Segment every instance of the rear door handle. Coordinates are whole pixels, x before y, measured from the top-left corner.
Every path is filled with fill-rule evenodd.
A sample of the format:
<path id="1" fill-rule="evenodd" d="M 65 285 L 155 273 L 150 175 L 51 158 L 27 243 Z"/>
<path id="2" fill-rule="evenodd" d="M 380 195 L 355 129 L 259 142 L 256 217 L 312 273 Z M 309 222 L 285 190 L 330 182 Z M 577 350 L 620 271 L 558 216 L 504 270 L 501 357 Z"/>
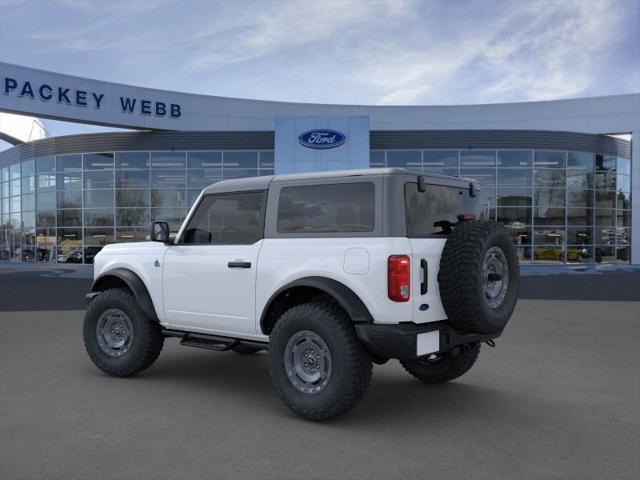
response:
<path id="1" fill-rule="evenodd" d="M 425 259 L 421 259 L 420 264 L 421 268 L 423 271 L 423 278 L 422 282 L 420 286 L 420 291 L 421 295 L 423 295 L 427 293 L 428 287 L 428 264 L 426 260 Z"/>
<path id="2" fill-rule="evenodd" d="M 228 262 L 228 268 L 251 268 L 251 262 L 241 261 L 230 261 L 232 262 Z"/>

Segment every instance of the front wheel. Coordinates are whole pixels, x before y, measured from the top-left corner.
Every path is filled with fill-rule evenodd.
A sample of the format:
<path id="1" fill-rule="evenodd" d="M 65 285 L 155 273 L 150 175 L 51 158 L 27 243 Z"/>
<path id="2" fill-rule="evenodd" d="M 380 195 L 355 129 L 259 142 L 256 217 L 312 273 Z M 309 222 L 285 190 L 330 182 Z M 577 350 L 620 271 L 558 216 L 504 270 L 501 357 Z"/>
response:
<path id="1" fill-rule="evenodd" d="M 441 355 L 430 355 L 409 360 L 401 360 L 400 362 L 407 372 L 418 379 L 426 383 L 443 383 L 457 378 L 469 371 L 474 364 L 479 354 L 480 348 L 480 343 L 475 343 L 462 346 L 457 350 Z"/>
<path id="2" fill-rule="evenodd" d="M 372 362 L 370 356 L 357 338 L 351 321 L 346 312 L 332 302 L 312 302 L 293 307 L 285 312 L 278 320 L 271 335 L 269 351 L 269 362 L 270 372 L 275 389 L 286 405 L 302 418 L 313 421 L 324 421 L 338 416 L 353 408 L 364 395 L 370 382 L 372 371 Z"/>
<path id="3" fill-rule="evenodd" d="M 104 372 L 112 376 L 123 377 L 135 374 L 149 367 L 158 357 L 163 346 L 164 339 L 159 323 L 148 319 L 138 307 L 134 296 L 129 290 L 117 288 L 102 292 L 92 300 L 86 312 L 83 329 L 84 342 L 87 353 L 94 364 Z"/>

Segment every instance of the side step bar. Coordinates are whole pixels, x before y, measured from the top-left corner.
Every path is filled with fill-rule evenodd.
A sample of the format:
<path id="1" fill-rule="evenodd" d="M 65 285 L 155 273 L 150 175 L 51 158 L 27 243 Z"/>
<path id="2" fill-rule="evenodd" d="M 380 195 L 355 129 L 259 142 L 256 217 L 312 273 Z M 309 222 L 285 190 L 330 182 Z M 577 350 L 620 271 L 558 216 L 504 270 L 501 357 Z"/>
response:
<path id="1" fill-rule="evenodd" d="M 203 335 L 191 333 L 187 333 L 182 338 L 180 344 L 182 345 L 219 351 L 226 351 L 236 346 L 239 342 L 235 339 L 229 339 L 222 337 Z"/>
<path id="2" fill-rule="evenodd" d="M 218 351 L 227 351 L 238 345 L 244 345 L 268 349 L 268 343 L 254 341 L 250 340 L 191 332 L 186 332 L 174 330 L 163 329 L 163 335 L 166 337 L 175 337 L 181 339 L 181 345 L 207 349 Z"/>

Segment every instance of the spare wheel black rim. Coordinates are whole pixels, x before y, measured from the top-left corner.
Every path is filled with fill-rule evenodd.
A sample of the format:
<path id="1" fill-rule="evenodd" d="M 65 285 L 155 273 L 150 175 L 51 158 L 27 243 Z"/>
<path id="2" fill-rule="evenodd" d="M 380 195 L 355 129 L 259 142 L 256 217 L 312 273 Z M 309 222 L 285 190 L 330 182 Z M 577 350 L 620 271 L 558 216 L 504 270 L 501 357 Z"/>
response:
<path id="1" fill-rule="evenodd" d="M 509 283 L 509 270 L 506 256 L 502 248 L 495 246 L 488 249 L 484 257 L 482 269 L 482 284 L 484 297 L 487 304 L 491 309 L 496 309 L 502 305 L 507 294 Z"/>
<path id="2" fill-rule="evenodd" d="M 287 343 L 284 354 L 284 363 L 287 376 L 292 385 L 298 390 L 307 394 L 315 394 L 323 390 L 329 382 L 332 372 L 332 360 L 330 351 L 324 340 L 317 333 L 307 330 L 303 330 L 294 334 Z"/>
<path id="3" fill-rule="evenodd" d="M 112 357 L 119 357 L 123 355 L 130 349 L 133 339 L 133 328 L 132 323 L 126 313 L 119 309 L 115 308 L 111 308 L 104 311 L 100 316 L 96 325 L 96 334 L 98 343 L 103 352 Z"/>

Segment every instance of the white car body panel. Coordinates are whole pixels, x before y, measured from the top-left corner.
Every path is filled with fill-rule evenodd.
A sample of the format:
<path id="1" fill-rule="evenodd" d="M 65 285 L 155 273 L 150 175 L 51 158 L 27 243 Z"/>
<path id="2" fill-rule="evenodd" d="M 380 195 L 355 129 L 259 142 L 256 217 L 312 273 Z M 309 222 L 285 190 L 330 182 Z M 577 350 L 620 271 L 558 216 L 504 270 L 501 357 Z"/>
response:
<path id="1" fill-rule="evenodd" d="M 163 326 L 167 326 L 163 305 L 162 278 L 162 269 L 155 266 L 155 262 L 162 263 L 167 246 L 160 242 L 136 242 L 134 243 L 119 243 L 106 245 L 94 258 L 94 279 L 109 271 L 119 268 L 124 268 L 130 270 L 140 277 L 148 289 L 151 298 L 158 318 Z"/>
<path id="2" fill-rule="evenodd" d="M 168 247 L 164 258 L 162 285 L 165 315 L 172 328 L 190 331 L 226 333 L 227 335 L 252 334 L 256 333 L 255 312 L 256 268 L 262 240 L 252 245 L 176 245 Z M 251 268 L 230 268 L 227 263 L 236 261 L 251 262 Z"/>
<path id="3" fill-rule="evenodd" d="M 413 300 L 413 314 L 412 321 L 418 324 L 447 319 L 441 299 L 437 277 L 443 249 L 446 242 L 446 238 L 409 238 L 412 252 L 411 261 L 412 290 L 411 297 Z M 421 267 L 421 259 L 425 259 L 427 263 L 428 274 L 427 279 L 427 294 L 421 295 L 421 285 L 424 273 Z M 427 310 L 424 311 L 420 310 L 421 305 L 427 305 Z"/>
<path id="4" fill-rule="evenodd" d="M 293 281 L 306 277 L 317 276 L 335 280 L 350 288 L 366 305 L 375 323 L 388 324 L 407 322 L 425 323 L 446 319 L 437 288 L 437 272 L 443 240 L 423 240 L 415 244 L 420 247 L 419 254 L 413 254 L 411 241 L 405 237 L 379 237 L 375 238 L 269 238 L 264 240 L 258 263 L 256 298 L 256 315 L 258 321 L 272 294 Z M 409 302 L 395 302 L 388 299 L 387 277 L 388 259 L 389 255 L 409 255 L 412 260 L 412 294 Z M 426 258 L 430 264 L 428 295 L 420 296 L 420 258 Z M 418 306 L 423 303 L 428 303 L 430 308 L 425 311 L 419 311 Z M 367 265 L 364 269 L 365 258 Z"/>
<path id="5" fill-rule="evenodd" d="M 146 285 L 161 323 L 166 328 L 263 340 L 269 340 L 260 330 L 260 318 L 273 294 L 290 283 L 306 277 L 324 277 L 340 282 L 352 290 L 366 305 L 376 324 L 394 324 L 404 322 L 425 323 L 447 319 L 438 292 L 437 275 L 444 239 L 410 239 L 401 238 L 265 238 L 253 245 L 167 245 L 157 242 L 146 242 L 108 245 L 95 257 L 94 277 L 117 268 L 126 268 L 137 274 Z M 411 299 L 407 302 L 393 302 L 387 297 L 387 264 L 389 255 L 408 255 L 411 259 Z M 420 264 L 421 257 L 428 261 L 428 292 L 424 295 L 419 294 L 423 275 Z M 250 269 L 232 269 L 227 267 L 228 262 L 237 260 L 252 262 Z M 429 305 L 427 310 L 419 310 L 422 304 Z"/>
<path id="6" fill-rule="evenodd" d="M 440 261 L 446 238 L 409 238 L 405 236 L 335 236 L 301 237 L 268 236 L 251 245 L 186 245 L 151 242 L 112 244 L 105 247 L 95 257 L 94 278 L 116 268 L 126 268 L 140 277 L 148 290 L 160 323 L 166 328 L 265 341 L 269 339 L 261 331 L 260 320 L 274 294 L 294 281 L 309 277 L 324 277 L 341 283 L 353 291 L 367 308 L 375 324 L 396 324 L 406 322 L 421 324 L 448 319 L 441 302 L 437 278 Z M 408 255 L 411 261 L 411 296 L 408 302 L 394 302 L 388 298 L 388 258 L 392 255 Z M 181 237 L 204 193 L 201 193 L 182 226 L 177 238 Z M 422 258 L 427 261 L 427 293 L 421 294 L 424 273 L 421 263 Z M 251 268 L 229 268 L 227 264 L 233 261 L 251 262 Z M 264 221 L 273 222 L 273 218 Z"/>

